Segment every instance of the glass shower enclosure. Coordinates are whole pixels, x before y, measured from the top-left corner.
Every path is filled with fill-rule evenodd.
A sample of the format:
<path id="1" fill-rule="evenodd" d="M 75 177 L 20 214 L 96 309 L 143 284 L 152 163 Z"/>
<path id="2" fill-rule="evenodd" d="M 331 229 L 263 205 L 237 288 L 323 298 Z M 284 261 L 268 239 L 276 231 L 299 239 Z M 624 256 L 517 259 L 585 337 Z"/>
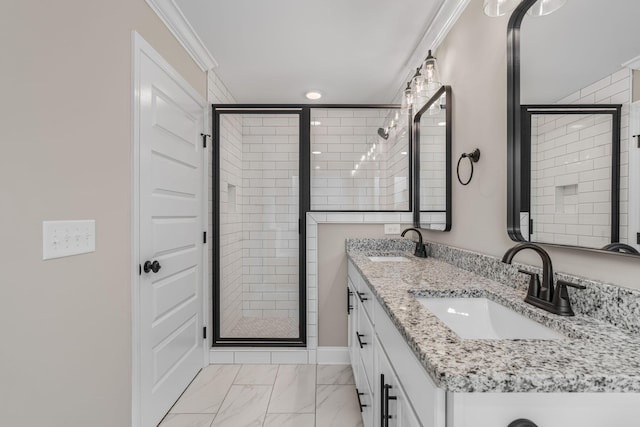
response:
<path id="1" fill-rule="evenodd" d="M 214 228 L 213 257 L 214 338 L 213 346 L 303 346 L 306 342 L 306 305 L 304 281 L 305 273 L 305 229 L 303 220 L 309 196 L 301 193 L 301 188 L 307 188 L 308 179 L 301 171 L 301 165 L 307 164 L 309 140 L 300 130 L 308 127 L 309 113 L 301 108 L 242 108 L 216 105 L 213 109 L 214 136 L 213 141 L 213 200 L 212 211 Z"/>

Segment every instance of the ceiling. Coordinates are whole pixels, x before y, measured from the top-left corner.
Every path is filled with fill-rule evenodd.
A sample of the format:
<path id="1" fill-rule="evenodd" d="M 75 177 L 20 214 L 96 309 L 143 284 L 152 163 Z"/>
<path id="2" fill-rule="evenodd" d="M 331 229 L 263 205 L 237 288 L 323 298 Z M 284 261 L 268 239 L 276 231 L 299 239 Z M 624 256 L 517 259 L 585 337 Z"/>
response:
<path id="1" fill-rule="evenodd" d="M 321 103 L 390 103 L 400 87 L 410 67 L 409 61 L 445 0 L 324 0 L 320 1 L 300 0 L 174 0 L 184 15 L 218 63 L 216 71 L 239 103 L 311 103 L 303 95 L 313 89 L 323 92 Z"/>
<path id="2" fill-rule="evenodd" d="M 640 47 L 637 22 L 640 15 L 640 0 L 569 0 L 562 8 L 549 15 L 535 18 L 528 16 L 523 20 L 521 34 L 521 91 L 522 103 L 554 103 L 580 89 L 596 82 L 622 68 L 622 64 L 640 56 Z"/>

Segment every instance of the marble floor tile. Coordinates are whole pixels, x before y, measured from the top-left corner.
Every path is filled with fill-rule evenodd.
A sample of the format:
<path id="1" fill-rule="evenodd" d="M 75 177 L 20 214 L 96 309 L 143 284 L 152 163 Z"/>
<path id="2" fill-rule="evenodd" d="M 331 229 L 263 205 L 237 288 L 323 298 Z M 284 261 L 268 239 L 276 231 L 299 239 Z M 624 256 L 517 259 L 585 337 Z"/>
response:
<path id="1" fill-rule="evenodd" d="M 315 427 L 315 414 L 267 414 L 263 427 Z"/>
<path id="2" fill-rule="evenodd" d="M 319 385 L 348 385 L 355 384 L 353 373 L 352 369 L 350 365 L 317 365 L 317 379 L 316 383 Z"/>
<path id="3" fill-rule="evenodd" d="M 278 371 L 278 365 L 242 365 L 239 372 L 234 381 L 234 384 L 247 385 L 273 385 Z"/>
<path id="4" fill-rule="evenodd" d="M 220 409 L 213 422 L 212 427 L 261 427 L 263 424 L 272 389 L 272 386 L 256 385 L 232 385 Z"/>
<path id="5" fill-rule="evenodd" d="M 240 368 L 240 365 L 209 365 L 202 370 L 180 398 L 169 413 L 217 413 Z"/>
<path id="6" fill-rule="evenodd" d="M 276 378 L 271 399 L 267 413 L 313 413 L 315 410 L 315 397 L 316 365 L 280 365 Z"/>
<path id="7" fill-rule="evenodd" d="M 316 415 L 316 426 L 321 427 L 362 427 L 362 419 L 357 400 L 355 389 L 353 385 L 317 385 L 317 392 Z"/>
<path id="8" fill-rule="evenodd" d="M 168 414 L 163 421 L 158 427 L 210 427 L 211 424 L 214 418 L 215 414 Z"/>

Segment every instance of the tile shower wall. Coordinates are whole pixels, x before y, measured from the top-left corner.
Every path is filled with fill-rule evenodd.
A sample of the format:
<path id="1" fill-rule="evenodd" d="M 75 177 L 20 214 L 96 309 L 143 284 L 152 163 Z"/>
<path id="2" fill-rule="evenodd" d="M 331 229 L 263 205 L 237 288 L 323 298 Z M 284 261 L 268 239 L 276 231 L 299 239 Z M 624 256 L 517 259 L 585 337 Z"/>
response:
<path id="1" fill-rule="evenodd" d="M 539 115 L 532 117 L 532 214 L 534 221 L 532 240 L 590 247 L 602 247 L 610 242 L 611 137 L 612 124 L 609 116 L 579 115 Z M 557 103 L 576 104 L 623 104 L 622 113 L 621 142 L 620 241 L 627 241 L 629 138 L 629 108 L 631 97 L 631 70 L 623 69 L 562 99 Z"/>
<path id="2" fill-rule="evenodd" d="M 387 141 L 378 136 L 378 129 L 390 124 L 397 110 L 373 109 L 311 109 L 311 209 L 316 211 L 347 210 L 408 210 L 408 135 L 406 127 L 399 126 L 391 129 Z"/>
<path id="3" fill-rule="evenodd" d="M 426 113 L 420 118 L 420 209 L 424 211 L 427 210 L 446 210 L 446 118 L 444 113 L 433 115 Z"/>
<path id="4" fill-rule="evenodd" d="M 220 191 L 220 247 L 221 251 L 220 262 L 222 285 L 220 291 L 221 300 L 225 302 L 221 308 L 220 321 L 222 336 L 228 336 L 242 316 L 243 303 L 242 296 L 243 246 L 242 221 L 243 207 L 241 201 L 243 196 L 242 147 L 242 123 L 240 117 L 227 115 L 221 121 L 220 146 L 220 189 L 213 189 Z M 236 103 L 223 83 L 214 72 L 208 72 L 208 102 L 213 103 Z M 212 192 L 209 192 L 209 214 L 211 219 L 213 212 Z M 213 167 L 210 162 L 209 169 L 209 179 L 212 183 Z M 211 266 L 213 245 L 209 245 L 209 257 Z M 213 269 L 210 269 L 210 283 L 213 282 Z M 209 230 L 209 235 L 214 236 L 213 230 Z M 210 151 L 214 144 L 209 144 Z M 209 160 L 211 163 L 211 156 L 209 151 Z"/>
<path id="5" fill-rule="evenodd" d="M 243 209 L 242 218 L 243 224 L 242 247 L 243 317 L 265 317 L 298 318 L 299 287 L 298 271 L 299 239 L 298 229 L 299 209 L 298 189 L 299 163 L 299 120 L 297 115 L 242 115 L 242 146 L 243 194 L 241 198 Z"/>

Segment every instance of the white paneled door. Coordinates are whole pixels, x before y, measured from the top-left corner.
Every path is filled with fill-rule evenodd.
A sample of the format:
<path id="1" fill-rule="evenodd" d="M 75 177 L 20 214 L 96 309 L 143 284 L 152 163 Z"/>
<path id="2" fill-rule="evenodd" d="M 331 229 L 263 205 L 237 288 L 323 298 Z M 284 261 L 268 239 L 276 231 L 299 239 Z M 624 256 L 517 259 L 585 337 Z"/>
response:
<path id="1" fill-rule="evenodd" d="M 141 49 L 137 58 L 139 97 L 138 119 L 139 145 L 139 239 L 138 252 L 140 267 L 139 274 L 139 335 L 140 423 L 142 427 L 156 426 L 204 364 L 202 267 L 203 269 L 203 171 L 206 151 L 203 147 L 201 135 L 204 123 L 204 102 L 155 52 L 149 53 Z"/>

